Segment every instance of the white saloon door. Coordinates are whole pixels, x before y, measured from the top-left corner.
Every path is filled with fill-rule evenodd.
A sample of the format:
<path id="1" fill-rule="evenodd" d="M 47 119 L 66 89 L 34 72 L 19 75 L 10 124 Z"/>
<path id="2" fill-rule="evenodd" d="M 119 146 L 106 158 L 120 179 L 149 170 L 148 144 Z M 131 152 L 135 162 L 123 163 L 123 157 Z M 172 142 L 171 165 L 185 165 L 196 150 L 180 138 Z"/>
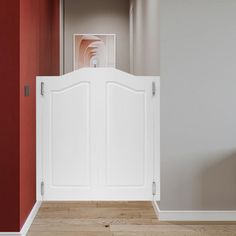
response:
<path id="1" fill-rule="evenodd" d="M 154 159 L 154 114 L 153 107 L 157 105 L 157 100 L 152 94 L 152 81 L 157 82 L 155 77 L 138 77 L 127 74 L 114 69 L 83 69 L 57 79 L 44 79 L 44 95 L 40 98 L 42 118 L 42 133 L 43 179 L 45 188 L 44 195 L 44 200 L 152 200 L 152 183 L 154 179 L 153 163 Z"/>

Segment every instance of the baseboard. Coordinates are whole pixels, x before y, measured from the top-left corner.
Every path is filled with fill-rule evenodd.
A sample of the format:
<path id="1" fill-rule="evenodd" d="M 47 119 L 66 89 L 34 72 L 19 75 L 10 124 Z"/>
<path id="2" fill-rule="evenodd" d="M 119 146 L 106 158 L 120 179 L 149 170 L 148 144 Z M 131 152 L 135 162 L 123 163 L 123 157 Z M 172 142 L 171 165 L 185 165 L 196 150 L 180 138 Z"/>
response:
<path id="1" fill-rule="evenodd" d="M 27 233 L 37 213 L 41 205 L 41 201 L 37 201 L 31 211 L 28 217 L 27 218 L 25 223 L 22 228 L 20 232 L 0 232 L 0 235 L 13 236 L 26 236 Z"/>
<path id="2" fill-rule="evenodd" d="M 236 221 L 236 211 L 178 211 L 164 210 L 160 210 L 160 209 L 156 201 L 153 201 L 153 207 L 156 213 L 157 217 L 160 221 Z"/>
<path id="3" fill-rule="evenodd" d="M 0 235 L 7 236 L 21 236 L 21 233 L 19 232 L 0 232 Z"/>

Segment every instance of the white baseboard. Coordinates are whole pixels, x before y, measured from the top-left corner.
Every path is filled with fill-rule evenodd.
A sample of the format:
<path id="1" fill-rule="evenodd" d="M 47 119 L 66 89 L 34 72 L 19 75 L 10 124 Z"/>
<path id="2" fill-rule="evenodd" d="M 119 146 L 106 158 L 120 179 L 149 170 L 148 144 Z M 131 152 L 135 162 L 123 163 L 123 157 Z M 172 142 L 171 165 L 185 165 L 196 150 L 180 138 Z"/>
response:
<path id="1" fill-rule="evenodd" d="M 7 236 L 21 236 L 21 233 L 19 232 L 0 232 L 0 235 Z"/>
<path id="2" fill-rule="evenodd" d="M 26 236 L 27 233 L 37 213 L 41 205 L 41 201 L 37 201 L 31 211 L 25 222 L 25 223 L 22 228 L 20 232 L 0 232 L 0 235 L 11 236 Z"/>
<path id="3" fill-rule="evenodd" d="M 160 210 L 160 209 L 156 201 L 153 201 L 153 206 L 156 213 L 157 217 L 160 221 L 236 221 L 236 211 L 178 211 L 164 210 Z"/>

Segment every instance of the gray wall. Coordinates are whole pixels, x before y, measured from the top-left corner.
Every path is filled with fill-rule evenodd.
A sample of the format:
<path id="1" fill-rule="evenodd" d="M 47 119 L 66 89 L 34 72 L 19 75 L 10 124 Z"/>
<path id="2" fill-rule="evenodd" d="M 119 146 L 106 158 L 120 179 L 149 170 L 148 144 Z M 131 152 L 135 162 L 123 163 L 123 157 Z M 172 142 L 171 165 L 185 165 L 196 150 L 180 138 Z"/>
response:
<path id="1" fill-rule="evenodd" d="M 161 135 L 161 200 L 160 209 L 165 210 L 219 210 L 236 209 L 236 13 L 236 0 L 161 0 Z"/>
<path id="2" fill-rule="evenodd" d="M 131 40 L 130 42 L 131 52 L 130 50 L 131 58 L 131 72 L 137 75 L 160 75 L 160 45 L 159 40 L 160 42 L 159 15 L 159 8 L 160 0 L 131 0 L 130 13 L 130 36 Z"/>
<path id="3" fill-rule="evenodd" d="M 64 28 L 65 32 L 64 39 L 64 67 L 66 73 L 72 71 L 73 65 L 73 33 L 93 33 L 97 34 L 112 33 L 116 34 L 117 38 L 117 55 L 116 60 L 117 64 L 117 68 L 125 71 L 129 72 L 130 67 L 129 62 L 130 61 L 129 54 L 129 1 L 127 0 L 65 0 L 64 5 L 64 10 L 65 24 Z"/>

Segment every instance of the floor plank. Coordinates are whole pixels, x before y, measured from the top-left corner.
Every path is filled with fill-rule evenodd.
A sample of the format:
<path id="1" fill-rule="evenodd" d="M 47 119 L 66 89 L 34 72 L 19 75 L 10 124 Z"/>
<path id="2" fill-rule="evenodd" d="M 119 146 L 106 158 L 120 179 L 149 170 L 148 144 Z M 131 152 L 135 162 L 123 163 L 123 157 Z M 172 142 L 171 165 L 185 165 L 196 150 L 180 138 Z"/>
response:
<path id="1" fill-rule="evenodd" d="M 92 202 L 86 201 L 88 202 L 44 202 L 41 207 L 27 235 L 28 236 L 111 236 L 193 236 L 236 236 L 236 222 L 159 222 L 153 209 L 151 202 Z"/>

